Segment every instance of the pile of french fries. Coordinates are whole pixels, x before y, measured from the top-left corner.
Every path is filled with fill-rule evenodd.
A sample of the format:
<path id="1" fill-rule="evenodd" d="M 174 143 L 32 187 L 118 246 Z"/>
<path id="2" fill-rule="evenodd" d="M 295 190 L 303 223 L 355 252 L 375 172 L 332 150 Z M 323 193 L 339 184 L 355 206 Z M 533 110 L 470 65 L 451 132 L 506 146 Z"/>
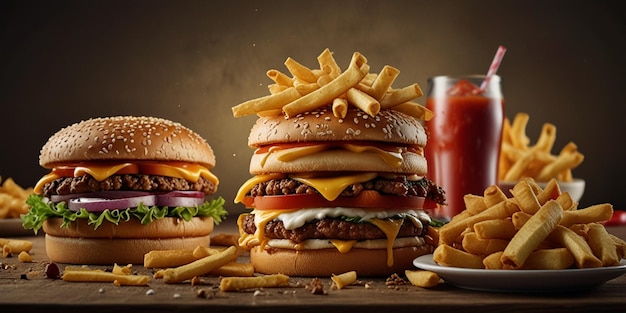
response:
<path id="1" fill-rule="evenodd" d="M 27 198 L 33 191 L 33 187 L 24 188 L 19 185 L 10 177 L 2 181 L 2 177 L 0 177 L 0 182 L 2 182 L 0 186 L 0 218 L 19 218 L 21 214 L 27 214 L 29 207 L 25 202 Z"/>
<path id="2" fill-rule="evenodd" d="M 399 70 L 389 65 L 384 66 L 379 73 L 369 73 L 370 65 L 362 54 L 355 52 L 348 67 L 345 71 L 341 70 L 329 49 L 325 49 L 317 58 L 319 69 L 311 69 L 289 57 L 284 63 L 291 76 L 275 69 L 269 70 L 266 74 L 274 83 L 268 85 L 270 95 L 250 100 L 232 107 L 233 117 L 239 117 L 254 114 L 261 116 L 274 115 L 283 113 L 288 117 L 292 117 L 304 112 L 312 111 L 324 106 L 331 105 L 333 113 L 336 117 L 342 118 L 346 116 L 348 105 L 352 105 L 374 117 L 382 109 L 391 108 L 423 120 L 430 120 L 433 115 L 427 108 L 411 100 L 421 97 L 423 93 L 420 87 L 417 83 L 401 88 L 393 88 L 392 84 L 399 74 Z"/>
<path id="3" fill-rule="evenodd" d="M 538 182 L 547 182 L 553 178 L 565 182 L 573 180 L 572 170 L 580 165 L 584 159 L 584 155 L 578 151 L 577 146 L 574 142 L 568 142 L 557 155 L 551 154 L 556 138 L 556 126 L 549 123 L 544 123 L 540 134 L 535 144 L 531 145 L 526 130 L 529 119 L 529 114 L 520 112 L 516 114 L 512 122 L 505 118 L 503 126 L 501 150 L 499 162 L 498 177 L 499 181 L 516 181 L 524 177 L 529 177 Z"/>
<path id="4" fill-rule="evenodd" d="M 507 269 L 511 270 L 589 268 L 619 265 L 621 260 L 626 254 L 626 242 L 607 232 L 602 222 L 609 220 L 613 213 L 613 205 L 606 203 L 578 209 L 578 202 L 573 201 L 567 192 L 561 192 L 557 180 L 552 178 L 543 190 L 532 178 L 524 178 L 517 183 L 511 191 L 512 197 L 508 198 L 498 186 L 493 185 L 484 190 L 484 195 L 473 195 L 469 194 L 464 197 L 466 209 L 439 229 L 438 244 L 433 257 L 434 261 L 443 266 L 483 269 Z"/>

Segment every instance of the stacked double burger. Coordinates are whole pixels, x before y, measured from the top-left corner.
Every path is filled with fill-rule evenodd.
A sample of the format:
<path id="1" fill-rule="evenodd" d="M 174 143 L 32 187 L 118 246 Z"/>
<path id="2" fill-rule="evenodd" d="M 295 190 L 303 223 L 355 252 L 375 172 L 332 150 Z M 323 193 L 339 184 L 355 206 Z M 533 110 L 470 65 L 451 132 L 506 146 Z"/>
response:
<path id="1" fill-rule="evenodd" d="M 273 107 L 267 110 L 257 109 L 258 118 L 249 135 L 248 144 L 254 151 L 250 164 L 250 173 L 255 175 L 242 185 L 234 201 L 253 210 L 239 215 L 240 245 L 250 250 L 250 257 L 256 271 L 262 273 L 280 273 L 297 276 L 323 276 L 355 270 L 361 276 L 382 276 L 412 268 L 415 257 L 433 252 L 431 220 L 425 209 L 434 209 L 439 204 L 445 203 L 445 192 L 426 177 L 427 165 L 422 152 L 428 138 L 420 121 L 430 113 L 422 106 L 401 98 L 401 103 L 384 108 L 360 105 L 359 100 L 349 96 L 342 102 L 333 99 L 345 97 L 349 89 L 360 88 L 363 93 L 376 84 L 368 79 L 368 67 L 363 57 L 356 53 L 350 65 L 359 67 L 363 76 L 356 82 L 365 86 L 336 87 L 342 84 L 330 82 L 294 100 L 303 104 L 303 108 L 293 111 L 288 102 L 280 111 Z M 239 116 L 257 101 L 249 101 L 233 107 L 234 116 Z M 321 70 L 311 70 L 311 74 L 320 76 L 328 73 L 320 63 Z M 280 96 L 278 91 L 271 96 L 277 102 Z M 345 104 L 343 109 L 338 110 L 337 102 Z M 303 78 L 294 74 L 293 82 Z M 343 80 L 340 74 L 335 77 L 336 82 Z M 390 88 L 385 91 L 392 94 L 395 89 Z M 326 94 L 330 88 L 335 92 L 330 95 Z"/>
<path id="2" fill-rule="evenodd" d="M 193 249 L 199 245 L 209 246 L 212 228 L 226 216 L 223 198 L 205 199 L 216 192 L 219 180 L 210 170 L 215 164 L 215 156 L 209 144 L 198 134 L 178 123 L 155 117 L 116 116 L 90 119 L 63 128 L 49 138 L 40 153 L 40 165 L 51 170 L 34 186 L 35 193 L 28 198 L 29 212 L 21 217 L 25 228 L 45 232 L 46 253 L 53 262 L 80 264 L 143 264 L 144 254 L 152 250 Z"/>

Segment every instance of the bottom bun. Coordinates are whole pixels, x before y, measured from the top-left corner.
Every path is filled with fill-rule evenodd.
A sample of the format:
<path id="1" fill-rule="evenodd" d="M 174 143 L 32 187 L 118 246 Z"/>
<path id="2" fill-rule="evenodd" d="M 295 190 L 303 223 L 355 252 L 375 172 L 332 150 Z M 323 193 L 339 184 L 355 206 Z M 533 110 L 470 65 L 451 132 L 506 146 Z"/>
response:
<path id="1" fill-rule="evenodd" d="M 147 225 L 143 225 L 137 220 L 132 220 L 128 222 L 121 222 L 117 225 L 110 223 L 104 223 L 96 229 L 85 219 L 79 219 L 62 228 L 62 218 L 50 218 L 44 222 L 43 228 L 45 233 L 45 247 L 48 257 L 54 262 L 74 264 L 92 264 L 111 265 L 115 263 L 122 264 L 143 264 L 145 254 L 153 250 L 164 250 L 181 249 L 192 250 L 199 246 L 210 246 L 210 235 L 214 227 L 214 220 L 209 217 L 196 217 L 187 222 L 181 219 L 167 217 L 162 219 L 157 219 Z"/>
<path id="2" fill-rule="evenodd" d="M 394 262 L 392 266 L 387 266 L 387 249 L 359 249 L 355 248 L 346 253 L 342 253 L 335 249 L 301 250 L 282 249 L 270 248 L 263 250 L 258 246 L 253 247 L 250 252 L 250 259 L 257 273 L 274 274 L 280 273 L 290 276 L 302 276 L 306 277 L 325 276 L 344 273 L 350 271 L 356 271 L 359 277 L 375 277 L 388 276 L 394 273 L 403 274 L 406 269 L 414 269 L 413 260 L 418 257 L 433 252 L 433 247 L 429 245 L 416 246 L 411 247 L 393 248 L 393 254 Z"/>
<path id="3" fill-rule="evenodd" d="M 46 234 L 45 239 L 45 244 L 46 252 L 51 261 L 59 263 L 100 265 L 127 264 L 143 264 L 145 254 L 153 250 L 160 250 L 181 249 L 192 250 L 199 246 L 209 246 L 210 242 L 210 235 L 195 237 L 175 238 L 153 239 L 114 239 L 59 237 Z"/>

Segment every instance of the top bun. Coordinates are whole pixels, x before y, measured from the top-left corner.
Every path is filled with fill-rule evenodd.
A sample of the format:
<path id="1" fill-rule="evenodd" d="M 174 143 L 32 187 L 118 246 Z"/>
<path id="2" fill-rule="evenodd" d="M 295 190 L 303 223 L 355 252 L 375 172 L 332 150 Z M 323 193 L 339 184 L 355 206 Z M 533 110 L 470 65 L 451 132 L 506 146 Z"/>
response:
<path id="1" fill-rule="evenodd" d="M 165 119 L 149 117 L 118 116 L 114 117 L 96 118 L 82 121 L 63 128 L 53 135 L 41 149 L 39 163 L 46 168 L 51 168 L 58 164 L 88 161 L 132 160 L 169 161 L 181 161 L 198 163 L 210 169 L 215 165 L 215 156 L 211 147 L 201 136 L 178 123 Z"/>
<path id="2" fill-rule="evenodd" d="M 327 141 L 348 141 L 352 140 L 365 141 L 374 141 L 415 145 L 422 147 L 426 144 L 427 137 L 423 127 L 418 119 L 398 111 L 383 108 L 374 118 L 356 107 L 349 107 L 345 118 L 335 117 L 330 107 L 327 106 L 313 111 L 300 114 L 291 118 L 286 118 L 281 115 L 260 117 L 252 128 L 248 140 L 248 145 L 252 148 L 270 144 L 296 142 Z"/>

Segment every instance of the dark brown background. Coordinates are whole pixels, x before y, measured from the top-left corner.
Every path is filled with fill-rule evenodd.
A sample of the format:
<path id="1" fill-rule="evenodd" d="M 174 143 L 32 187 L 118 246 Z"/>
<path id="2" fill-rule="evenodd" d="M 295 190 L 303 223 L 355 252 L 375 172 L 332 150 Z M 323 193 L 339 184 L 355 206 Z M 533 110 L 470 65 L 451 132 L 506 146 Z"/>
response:
<path id="1" fill-rule="evenodd" d="M 46 171 L 38 166 L 38 151 L 52 133 L 69 124 L 92 117 L 125 114 L 159 116 L 180 122 L 204 136 L 215 149 L 218 164 L 214 171 L 221 179 L 219 193 L 227 199 L 228 209 L 234 213 L 244 209 L 231 203 L 238 186 L 250 177 L 247 171 L 251 152 L 246 144 L 248 132 L 255 117 L 233 119 L 230 107 L 246 100 L 267 95 L 266 69 L 286 70 L 283 63 L 288 56 L 310 67 L 317 67 L 316 56 L 326 48 L 330 48 L 341 66 L 345 68 L 354 50 L 363 53 L 376 73 L 387 63 L 402 70 L 394 86 L 401 87 L 416 82 L 426 89 L 426 79 L 433 75 L 485 73 L 499 44 L 509 48 L 499 72 L 503 79 L 507 117 L 523 110 L 530 114 L 529 135 L 535 141 L 543 122 L 553 122 L 557 127 L 556 152 L 569 141 L 574 141 L 587 158 L 573 174 L 587 180 L 587 189 L 580 205 L 609 202 L 619 209 L 626 209 L 623 186 L 626 169 L 624 154 L 624 75 L 626 71 L 626 15 L 623 3 L 610 1 L 206 1 L 1 1 L 0 13 L 0 176 L 14 178 L 21 185 L 33 185 Z"/>

